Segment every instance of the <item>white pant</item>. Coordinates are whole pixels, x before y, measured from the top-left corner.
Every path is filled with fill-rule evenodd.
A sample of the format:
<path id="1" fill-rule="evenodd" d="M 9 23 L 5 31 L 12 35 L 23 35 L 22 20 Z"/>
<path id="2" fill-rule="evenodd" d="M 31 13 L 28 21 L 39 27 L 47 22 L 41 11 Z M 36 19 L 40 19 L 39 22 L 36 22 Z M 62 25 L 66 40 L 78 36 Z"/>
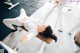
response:
<path id="1" fill-rule="evenodd" d="M 62 13 L 63 5 L 59 5 L 58 8 L 58 23 L 59 29 L 62 29 Z"/>
<path id="2" fill-rule="evenodd" d="M 28 15 L 27 17 L 26 13 L 24 9 L 21 9 L 20 14 L 18 17 L 14 18 L 4 19 L 3 22 L 5 25 L 11 29 L 16 29 L 11 25 L 14 24 L 12 25 L 22 26 L 20 22 L 21 21 L 26 17 L 28 18 Z"/>

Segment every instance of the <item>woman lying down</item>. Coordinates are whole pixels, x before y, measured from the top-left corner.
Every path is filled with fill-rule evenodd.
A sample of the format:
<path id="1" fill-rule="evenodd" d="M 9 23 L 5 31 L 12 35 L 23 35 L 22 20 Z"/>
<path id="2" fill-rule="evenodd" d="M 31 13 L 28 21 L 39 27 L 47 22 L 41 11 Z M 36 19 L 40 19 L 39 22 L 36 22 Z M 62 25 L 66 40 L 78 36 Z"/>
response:
<path id="1" fill-rule="evenodd" d="M 41 35 L 45 35 L 43 36 L 47 38 L 48 37 L 49 37 L 55 40 L 55 43 L 57 41 L 57 37 L 53 34 L 53 29 L 52 31 L 51 26 L 47 25 L 49 26 L 44 25 L 40 24 L 42 25 L 38 24 L 38 20 L 37 22 L 36 19 L 28 17 L 26 14 L 25 10 L 23 9 L 21 9 L 20 12 L 20 16 L 19 16 L 15 18 L 4 19 L 3 22 L 6 26 L 15 31 L 17 29 L 11 25 L 23 26 L 27 31 L 28 29 L 28 35 L 27 33 L 25 37 L 24 35 L 21 39 L 23 42 L 28 41 L 33 37 L 34 37 L 40 34 Z"/>

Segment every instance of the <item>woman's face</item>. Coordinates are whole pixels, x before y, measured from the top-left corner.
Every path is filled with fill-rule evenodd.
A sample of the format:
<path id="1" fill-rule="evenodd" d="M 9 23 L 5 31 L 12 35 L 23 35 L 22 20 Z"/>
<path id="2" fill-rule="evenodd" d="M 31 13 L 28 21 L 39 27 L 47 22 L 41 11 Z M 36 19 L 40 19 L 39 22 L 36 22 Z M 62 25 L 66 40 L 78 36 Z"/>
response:
<path id="1" fill-rule="evenodd" d="M 37 30 L 38 28 L 38 32 L 42 32 L 45 31 L 46 27 L 45 25 L 38 25 Z"/>

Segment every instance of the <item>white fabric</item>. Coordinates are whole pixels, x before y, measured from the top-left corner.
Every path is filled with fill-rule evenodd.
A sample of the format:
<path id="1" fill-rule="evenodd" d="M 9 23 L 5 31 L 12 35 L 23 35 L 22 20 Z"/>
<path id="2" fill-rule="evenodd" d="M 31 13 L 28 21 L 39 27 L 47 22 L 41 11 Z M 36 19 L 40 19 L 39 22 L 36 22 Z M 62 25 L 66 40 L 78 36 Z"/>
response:
<path id="1" fill-rule="evenodd" d="M 60 0 L 63 2 L 61 2 L 64 6 L 67 2 L 67 0 Z"/>
<path id="2" fill-rule="evenodd" d="M 21 12 L 19 13 L 21 13 L 19 17 L 10 19 L 4 19 L 3 22 L 6 26 L 12 29 L 16 29 L 11 25 L 13 24 L 18 26 L 22 26 L 23 25 L 19 22 L 21 22 L 25 25 L 24 26 L 28 31 L 28 33 L 26 34 L 28 38 L 29 41 L 32 37 L 37 35 L 38 33 L 37 28 L 37 24 L 36 20 L 35 20 L 27 16 L 26 15 L 25 10 L 23 9 L 21 9 Z M 28 17 L 26 20 L 25 21 L 25 17 Z M 23 19 L 24 19 L 24 20 L 23 21 Z"/>

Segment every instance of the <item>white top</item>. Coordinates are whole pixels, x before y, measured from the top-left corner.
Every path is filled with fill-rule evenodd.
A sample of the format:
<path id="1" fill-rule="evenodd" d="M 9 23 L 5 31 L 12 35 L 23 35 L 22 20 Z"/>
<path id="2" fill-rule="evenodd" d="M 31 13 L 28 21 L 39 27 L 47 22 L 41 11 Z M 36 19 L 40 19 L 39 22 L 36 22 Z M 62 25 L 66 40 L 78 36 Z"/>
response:
<path id="1" fill-rule="evenodd" d="M 36 19 L 32 18 L 29 17 L 29 18 L 24 19 L 20 17 L 18 17 L 16 18 L 18 22 L 21 22 L 23 23 L 23 26 L 26 27 L 24 28 L 28 30 L 28 33 L 26 34 L 28 38 L 29 41 L 32 37 L 38 36 L 37 35 L 38 33 L 37 29 L 38 21 L 37 23 Z M 22 23 L 18 24 L 20 25 Z"/>
<path id="2" fill-rule="evenodd" d="M 28 31 L 28 33 L 26 35 L 28 36 L 28 40 L 34 36 L 36 36 L 38 33 L 37 29 L 38 21 L 37 23 L 36 19 L 28 17 L 26 14 L 25 10 L 23 9 L 21 9 L 19 17 L 8 19 L 4 19 L 3 22 L 6 26 L 12 29 L 13 29 L 15 28 L 11 25 L 13 24 L 18 26 L 24 26 Z M 26 17 L 28 18 L 25 18 Z M 23 25 L 22 24 L 23 22 Z"/>
<path id="3" fill-rule="evenodd" d="M 23 9 L 21 9 L 20 13 L 21 13 L 19 17 L 16 18 L 18 22 L 22 22 L 19 24 L 23 23 L 25 28 L 28 30 L 27 36 L 28 38 L 28 40 L 34 36 L 36 36 L 38 33 L 37 29 L 38 21 L 34 18 L 28 17 L 26 14 L 25 10 Z"/>
<path id="4" fill-rule="evenodd" d="M 28 37 L 28 41 L 31 37 L 36 36 L 37 36 L 38 33 L 37 28 L 38 23 L 34 20 L 32 19 L 27 19 L 24 24 L 24 26 L 28 31 L 27 35 Z"/>

